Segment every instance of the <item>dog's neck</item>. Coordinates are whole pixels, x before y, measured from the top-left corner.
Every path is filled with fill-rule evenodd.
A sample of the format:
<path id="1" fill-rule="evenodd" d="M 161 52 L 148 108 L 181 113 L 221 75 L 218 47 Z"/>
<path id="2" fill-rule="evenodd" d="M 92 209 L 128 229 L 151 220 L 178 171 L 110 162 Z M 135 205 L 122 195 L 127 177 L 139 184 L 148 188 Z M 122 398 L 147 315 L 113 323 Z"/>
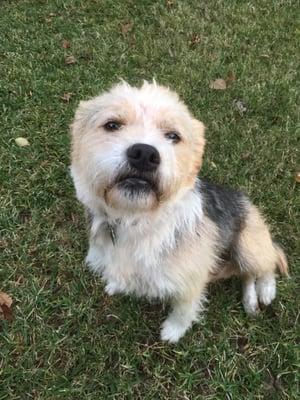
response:
<path id="1" fill-rule="evenodd" d="M 193 189 L 188 190 L 182 197 L 166 204 L 163 204 L 157 211 L 145 212 L 137 214 L 126 214 L 108 213 L 106 209 L 89 210 L 91 234 L 93 237 L 100 231 L 106 231 L 114 245 L 118 244 L 119 235 L 132 229 L 141 231 L 141 237 L 154 233 L 156 229 L 160 229 L 162 225 L 168 224 L 173 230 L 178 232 L 186 230 L 189 231 L 194 230 L 197 225 L 198 227 L 203 214 L 200 194 L 195 185 Z"/>

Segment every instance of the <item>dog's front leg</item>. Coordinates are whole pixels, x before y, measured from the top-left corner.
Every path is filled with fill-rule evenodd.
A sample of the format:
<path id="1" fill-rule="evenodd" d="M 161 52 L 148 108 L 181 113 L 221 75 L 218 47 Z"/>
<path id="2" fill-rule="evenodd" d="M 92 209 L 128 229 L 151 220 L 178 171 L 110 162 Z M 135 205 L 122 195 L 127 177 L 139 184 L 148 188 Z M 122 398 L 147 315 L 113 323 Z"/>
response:
<path id="1" fill-rule="evenodd" d="M 173 300 L 172 305 L 172 310 L 167 319 L 163 322 L 161 332 L 161 339 L 172 343 L 176 343 L 186 332 L 192 325 L 194 321 L 197 321 L 199 316 L 200 311 L 203 309 L 203 296 L 199 295 L 199 296 L 192 298 L 188 297 L 184 298 L 177 298 Z"/>
<path id="2" fill-rule="evenodd" d="M 89 247 L 89 249 L 85 260 L 86 264 L 90 267 L 90 269 L 97 273 L 101 275 L 101 273 L 104 267 L 103 262 L 103 255 L 101 247 L 94 240 L 90 240 Z"/>
<path id="3" fill-rule="evenodd" d="M 104 268 L 103 259 L 103 254 L 101 248 L 102 247 L 93 240 L 90 241 L 89 249 L 85 261 L 91 270 L 98 274 L 102 276 Z M 121 293 L 124 289 L 119 283 L 110 279 L 105 280 L 107 283 L 105 287 L 105 292 L 111 296 L 115 294 Z"/>

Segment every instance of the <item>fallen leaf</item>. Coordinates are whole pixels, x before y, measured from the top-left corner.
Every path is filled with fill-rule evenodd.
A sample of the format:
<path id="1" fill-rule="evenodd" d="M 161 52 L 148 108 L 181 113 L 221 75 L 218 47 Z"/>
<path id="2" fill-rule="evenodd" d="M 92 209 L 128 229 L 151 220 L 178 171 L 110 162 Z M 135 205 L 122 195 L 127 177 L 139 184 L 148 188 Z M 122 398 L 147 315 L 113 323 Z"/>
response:
<path id="1" fill-rule="evenodd" d="M 236 108 L 238 112 L 242 115 L 247 111 L 247 108 L 245 104 L 242 100 L 235 99 L 233 102 L 234 109 L 235 108 Z"/>
<path id="2" fill-rule="evenodd" d="M 1 306 L 5 305 L 10 308 L 12 304 L 12 299 L 8 294 L 4 292 L 0 292 L 0 306 L 3 307 Z"/>
<path id="3" fill-rule="evenodd" d="M 247 160 L 251 159 L 252 155 L 251 152 L 246 152 L 241 154 L 241 159 L 245 161 L 246 160 Z"/>
<path id="4" fill-rule="evenodd" d="M 9 320 L 7 321 L 12 321 L 13 319 L 13 317 L 11 309 L 5 304 L 4 304 L 0 306 L 0 319 Z"/>
<path id="5" fill-rule="evenodd" d="M 221 78 L 217 79 L 215 81 L 211 81 L 210 84 L 210 88 L 216 90 L 225 90 L 227 86 L 225 80 Z"/>
<path id="6" fill-rule="evenodd" d="M 168 7 L 172 7 L 174 5 L 174 1 L 170 0 L 167 0 L 167 5 Z"/>
<path id="7" fill-rule="evenodd" d="M 8 247 L 8 241 L 4 239 L 0 239 L 0 249 L 4 249 L 4 248 Z"/>
<path id="8" fill-rule="evenodd" d="M 65 103 L 69 103 L 70 99 L 72 95 L 72 93 L 68 92 L 67 92 L 63 94 L 64 95 L 60 97 L 62 101 L 67 102 Z"/>
<path id="9" fill-rule="evenodd" d="M 191 47 L 195 47 L 199 42 L 200 44 L 201 39 L 199 35 L 197 34 L 195 34 L 191 37 L 190 42 Z"/>
<path id="10" fill-rule="evenodd" d="M 124 35 L 128 34 L 133 28 L 134 24 L 133 22 L 127 22 L 129 23 L 121 24 L 120 30 L 121 28 L 121 33 Z"/>
<path id="11" fill-rule="evenodd" d="M 76 60 L 74 56 L 72 55 L 68 56 L 65 58 L 65 64 L 67 65 L 71 65 L 76 63 Z"/>
<path id="12" fill-rule="evenodd" d="M 19 137 L 15 139 L 16 144 L 20 147 L 30 146 L 29 145 L 29 143 L 27 139 L 23 137 Z"/>
<path id="13" fill-rule="evenodd" d="M 234 73 L 232 72 L 230 72 L 227 77 L 226 80 L 227 86 L 229 83 L 229 85 L 233 83 L 236 79 L 236 77 Z"/>
<path id="14" fill-rule="evenodd" d="M 295 177 L 295 181 L 298 183 L 300 183 L 300 171 L 298 171 L 297 173 L 296 171 Z"/>
<path id="15" fill-rule="evenodd" d="M 65 49 L 71 48 L 70 47 L 70 42 L 69 41 L 64 39 L 62 43 L 62 47 Z"/>
<path id="16" fill-rule="evenodd" d="M 239 336 L 237 339 L 237 346 L 240 353 L 244 353 L 249 347 L 250 346 L 249 341 L 247 337 Z"/>
<path id="17" fill-rule="evenodd" d="M 11 308 L 12 303 L 12 299 L 8 294 L 4 292 L 0 292 L 0 319 L 2 319 L 10 321 L 13 319 Z"/>

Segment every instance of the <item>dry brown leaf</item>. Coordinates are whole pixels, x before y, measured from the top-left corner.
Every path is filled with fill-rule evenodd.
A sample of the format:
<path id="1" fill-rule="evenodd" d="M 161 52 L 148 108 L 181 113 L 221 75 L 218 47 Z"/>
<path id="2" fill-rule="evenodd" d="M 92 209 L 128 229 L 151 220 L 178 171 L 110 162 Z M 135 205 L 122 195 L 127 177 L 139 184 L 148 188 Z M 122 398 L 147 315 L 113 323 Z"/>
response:
<path id="1" fill-rule="evenodd" d="M 0 306 L 5 305 L 10 308 L 12 304 L 12 299 L 8 294 L 4 292 L 0 292 Z"/>
<path id="2" fill-rule="evenodd" d="M 74 56 L 72 55 L 70 55 L 66 57 L 65 60 L 65 64 L 67 65 L 71 65 L 76 63 L 76 60 Z"/>
<path id="3" fill-rule="evenodd" d="M 4 304 L 0 306 L 0 319 L 9 320 L 7 321 L 12 321 L 13 319 L 12 310 L 6 305 Z"/>
<path id="4" fill-rule="evenodd" d="M 62 101 L 67 102 L 65 103 L 69 103 L 70 99 L 72 95 L 72 93 L 68 92 L 67 92 L 63 94 L 64 95 L 60 97 Z"/>
<path id="5" fill-rule="evenodd" d="M 249 341 L 247 337 L 239 336 L 237 339 L 237 346 L 240 353 L 244 353 L 250 346 L 250 345 Z"/>
<path id="6" fill-rule="evenodd" d="M 133 28 L 134 24 L 133 22 L 127 22 L 129 23 L 121 24 L 120 30 L 121 28 L 121 33 L 124 35 L 128 34 Z"/>
<path id="7" fill-rule="evenodd" d="M 11 307 L 12 303 L 13 302 L 11 297 L 6 293 L 4 292 L 0 292 L 0 319 L 11 321 L 13 318 Z"/>
<path id="8" fill-rule="evenodd" d="M 241 154 L 241 159 L 245 161 L 248 160 L 250 160 L 252 156 L 251 153 L 252 152 L 246 152 Z"/>
<path id="9" fill-rule="evenodd" d="M 298 183 L 300 183 L 300 171 L 298 171 L 297 173 L 296 171 L 295 177 L 295 181 Z"/>
<path id="10" fill-rule="evenodd" d="M 194 34 L 194 36 L 193 34 L 190 40 L 190 45 L 191 47 L 195 47 L 199 42 L 200 44 L 201 39 L 199 35 L 198 34 Z"/>
<path id="11" fill-rule="evenodd" d="M 22 147 L 29 146 L 29 143 L 27 139 L 23 137 L 19 137 L 15 139 L 15 143 L 20 147 Z"/>
<path id="12" fill-rule="evenodd" d="M 62 47 L 65 49 L 71 48 L 70 47 L 70 42 L 69 41 L 64 39 L 62 43 Z"/>
<path id="13" fill-rule="evenodd" d="M 4 239 L 0 239 L 0 249 L 4 249 L 4 248 L 8 247 L 8 241 Z"/>
<path id="14" fill-rule="evenodd" d="M 216 90 L 225 90 L 227 86 L 225 80 L 221 78 L 217 79 L 215 81 L 211 81 L 210 84 L 210 88 Z"/>
<path id="15" fill-rule="evenodd" d="M 236 79 L 236 77 L 234 73 L 232 72 L 230 72 L 227 77 L 226 80 L 227 85 L 229 85 L 233 83 Z"/>

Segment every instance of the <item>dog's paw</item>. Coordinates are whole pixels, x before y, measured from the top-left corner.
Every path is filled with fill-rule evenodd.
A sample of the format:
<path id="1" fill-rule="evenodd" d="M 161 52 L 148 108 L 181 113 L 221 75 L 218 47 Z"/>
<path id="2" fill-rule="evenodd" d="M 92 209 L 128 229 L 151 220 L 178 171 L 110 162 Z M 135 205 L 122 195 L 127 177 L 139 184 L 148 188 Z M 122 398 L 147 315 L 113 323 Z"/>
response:
<path id="1" fill-rule="evenodd" d="M 256 294 L 250 295 L 248 294 L 243 297 L 243 305 L 245 310 L 247 314 L 254 316 L 258 314 L 260 310 L 259 311 L 259 306 Z"/>
<path id="2" fill-rule="evenodd" d="M 276 295 L 276 282 L 274 277 L 267 278 L 269 279 L 264 278 L 258 279 L 256 285 L 256 289 L 259 301 L 264 305 L 270 305 L 273 300 L 275 299 Z"/>
<path id="3" fill-rule="evenodd" d="M 176 343 L 182 337 L 183 337 L 187 329 L 186 327 L 179 323 L 175 321 L 169 320 L 168 319 L 163 322 L 161 331 L 160 336 L 162 341 L 170 342 L 171 343 Z"/>
<path id="4" fill-rule="evenodd" d="M 114 282 L 109 282 L 105 287 L 105 292 L 110 296 L 120 293 L 122 291 L 118 284 L 117 284 Z"/>

